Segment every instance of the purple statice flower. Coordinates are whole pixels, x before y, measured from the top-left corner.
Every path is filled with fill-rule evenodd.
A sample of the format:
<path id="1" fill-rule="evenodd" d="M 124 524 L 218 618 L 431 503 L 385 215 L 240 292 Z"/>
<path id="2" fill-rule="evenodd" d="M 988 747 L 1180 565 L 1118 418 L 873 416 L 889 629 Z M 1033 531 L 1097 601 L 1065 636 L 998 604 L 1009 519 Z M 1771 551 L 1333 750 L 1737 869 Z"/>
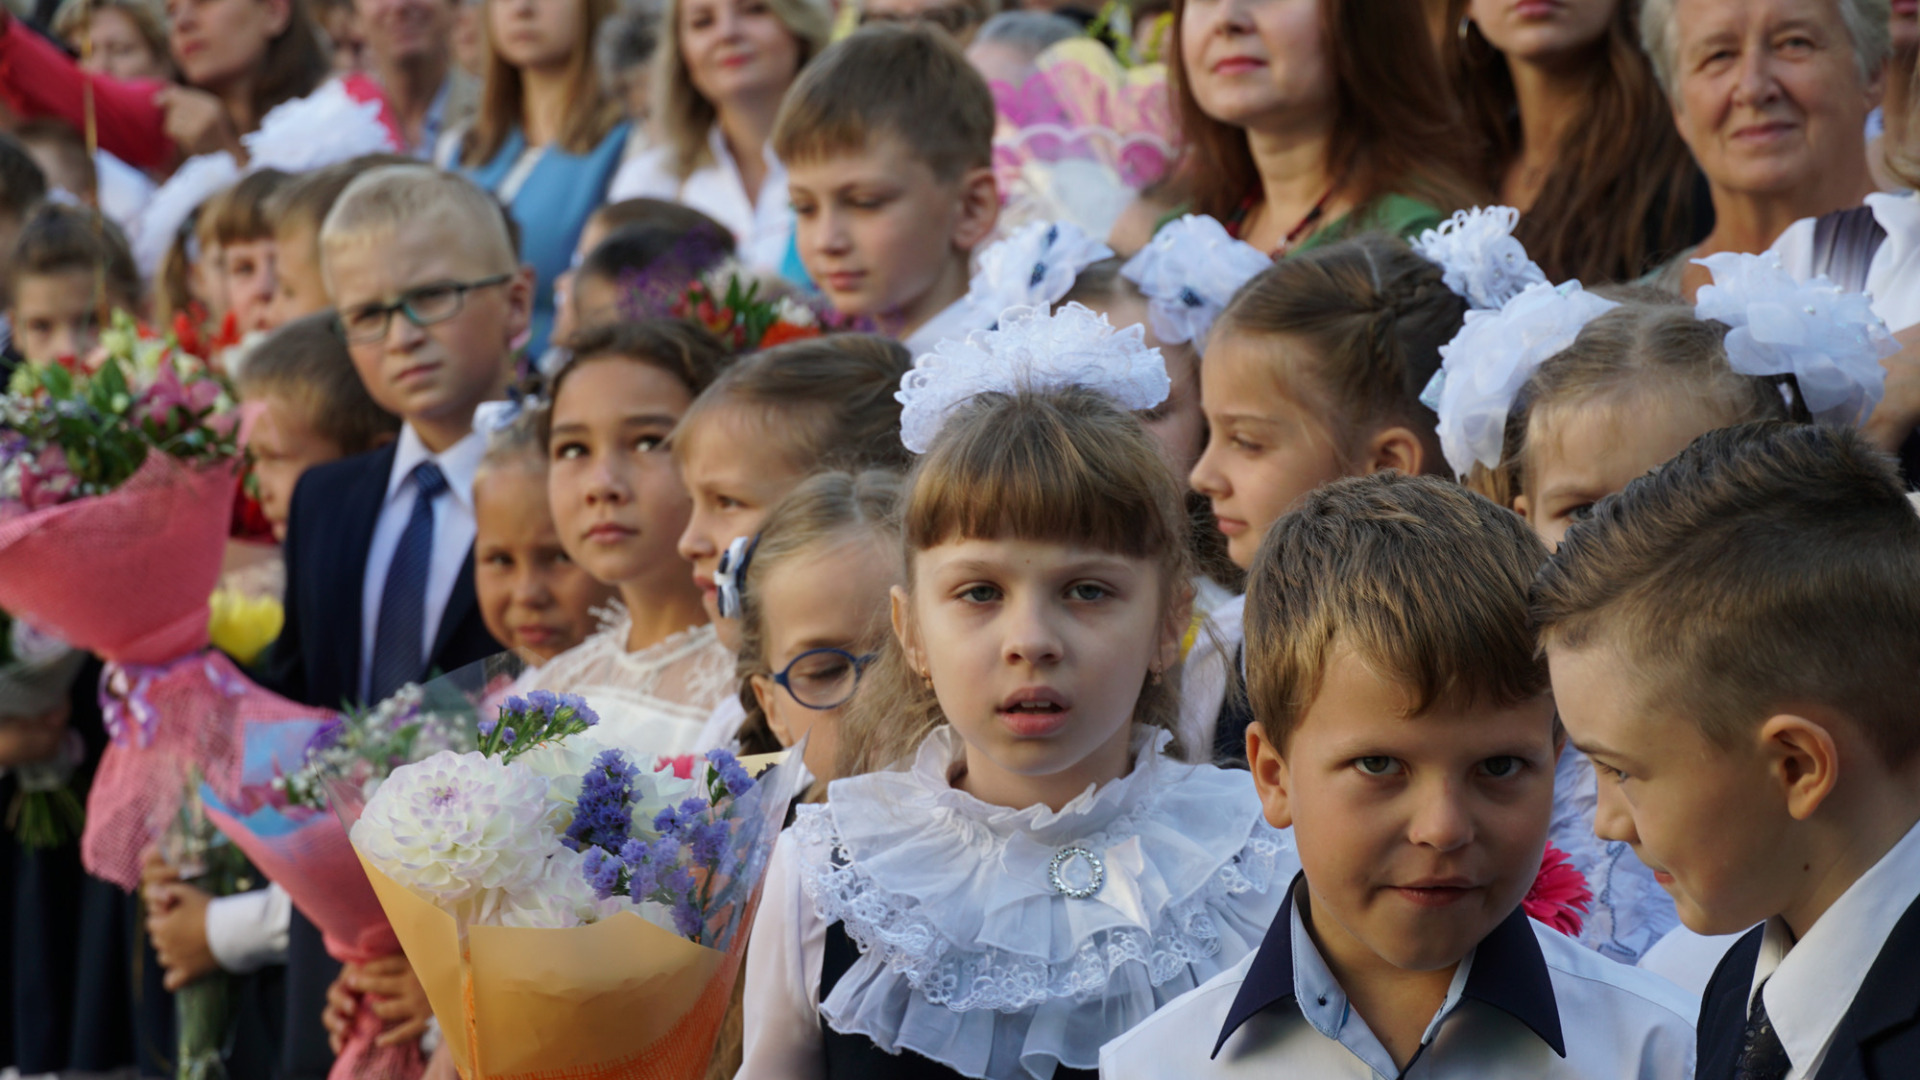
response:
<path id="1" fill-rule="evenodd" d="M 346 728 L 346 724 L 343 718 L 336 716 L 323 723 L 310 737 L 304 749 L 303 757 L 312 754 L 330 749 L 337 744 Z"/>
<path id="2" fill-rule="evenodd" d="M 671 897 L 682 898 L 690 896 L 697 889 L 697 883 L 690 869 L 676 864 L 670 871 L 660 878 L 660 888 Z"/>
<path id="3" fill-rule="evenodd" d="M 548 721 L 552 720 L 560 705 L 559 700 L 553 692 L 543 689 L 536 689 L 526 695 L 524 708 L 518 711 L 541 714 Z"/>
<path id="4" fill-rule="evenodd" d="M 477 729 L 479 733 L 483 737 L 490 737 L 494 732 L 498 726 L 499 721 L 496 719 L 484 719 L 478 722 Z"/>
<path id="5" fill-rule="evenodd" d="M 640 773 L 618 750 L 606 750 L 597 756 L 583 779 L 574 819 L 566 831 L 566 838 L 574 844 L 617 851 L 628 842 L 633 785 Z"/>
<path id="6" fill-rule="evenodd" d="M 723 749 L 714 749 L 707 752 L 706 756 L 729 794 L 737 798 L 753 787 L 754 780 L 740 764 L 733 754 Z"/>
<path id="7" fill-rule="evenodd" d="M 599 899 L 606 899 L 621 891 L 621 876 L 627 869 L 623 861 L 596 847 L 588 850 L 582 868 L 585 879 Z"/>
<path id="8" fill-rule="evenodd" d="M 714 822 L 703 824 L 696 824 L 689 830 L 688 841 L 693 862 L 710 870 L 717 867 L 728 846 L 731 830 L 725 822 Z"/>
<path id="9" fill-rule="evenodd" d="M 517 733 L 512 727 L 506 727 L 501 732 L 501 740 L 504 745 L 511 745 L 517 740 Z"/>
<path id="10" fill-rule="evenodd" d="M 672 913 L 676 928 L 681 936 L 690 940 L 698 941 L 704 929 L 704 919 L 700 911 L 688 900 L 683 899 L 673 905 Z"/>
<path id="11" fill-rule="evenodd" d="M 596 712 L 590 708 L 584 699 L 574 695 L 563 695 L 563 699 L 572 710 L 576 721 L 588 727 L 596 726 L 600 720 Z"/>
<path id="12" fill-rule="evenodd" d="M 509 713 L 524 715 L 529 711 L 527 700 L 518 696 L 511 696 L 501 706 L 502 715 Z"/>
<path id="13" fill-rule="evenodd" d="M 707 802 L 697 797 L 690 797 L 676 807 L 668 807 L 660 811 L 655 817 L 654 824 L 655 831 L 666 836 L 676 837 L 696 821 L 708 808 Z"/>

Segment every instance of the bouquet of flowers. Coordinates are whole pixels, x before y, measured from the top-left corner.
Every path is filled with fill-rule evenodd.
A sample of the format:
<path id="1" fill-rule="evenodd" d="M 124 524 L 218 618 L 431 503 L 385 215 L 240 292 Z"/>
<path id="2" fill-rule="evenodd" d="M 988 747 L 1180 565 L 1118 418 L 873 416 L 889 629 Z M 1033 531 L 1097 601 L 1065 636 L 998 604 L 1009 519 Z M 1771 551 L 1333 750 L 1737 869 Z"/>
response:
<path id="1" fill-rule="evenodd" d="M 232 783 L 239 766 L 234 718 L 247 704 L 239 672 L 221 656 L 206 656 L 209 599 L 219 575 L 230 515 L 238 451 L 232 403 L 222 382 L 201 363 L 117 313 L 98 351 L 84 360 L 26 366 L 15 372 L 0 410 L 0 608 L 75 647 L 99 654 L 111 663 L 103 681 L 103 708 L 111 740 L 90 792 L 81 857 L 90 871 L 131 890 L 139 880 L 140 853 L 152 840 L 154 823 L 171 817 L 187 762 L 198 762 L 216 787 Z"/>
<path id="2" fill-rule="evenodd" d="M 256 721 L 245 726 L 245 762 L 236 797 L 228 800 L 206 787 L 200 793 L 210 820 L 268 876 L 286 891 L 294 904 L 321 932 L 329 954 L 343 963 L 362 963 L 401 952 L 400 945 L 330 803 L 358 806 L 374 795 L 392 771 L 440 752 L 465 752 L 479 745 L 481 713 L 520 669 L 513 654 L 502 654 L 421 685 L 408 685 L 374 708 L 337 715 L 309 709 L 302 719 Z M 363 1009 L 330 1074 L 343 1080 L 410 1080 L 425 1068 L 416 1046 L 380 1048 L 374 1045 L 384 1026 L 371 1010 Z"/>
<path id="3" fill-rule="evenodd" d="M 796 768 L 775 766 L 755 779 L 752 766 L 718 750 L 701 759 L 636 759 L 591 739 L 592 709 L 578 697 L 537 692 L 507 702 L 472 753 L 443 752 L 393 772 L 350 828 L 353 843 L 443 1027 L 455 1061 L 466 1080 L 534 1075 L 575 1077 L 703 1077 L 732 991 L 768 858 L 795 789 Z"/>
<path id="4" fill-rule="evenodd" d="M 812 309 L 788 296 L 767 297 L 762 292 L 763 282 L 744 272 L 737 264 L 725 264 L 691 283 L 670 310 L 674 316 L 699 322 L 735 351 L 750 351 L 822 336 L 821 320 Z"/>
<path id="5" fill-rule="evenodd" d="M 0 611 L 0 723 L 44 716 L 57 708 L 66 696 L 86 655 Z M 84 755 L 77 736 L 69 730 L 51 759 L 15 764 L 16 794 L 5 810 L 5 823 L 23 846 L 36 849 L 56 848 L 79 834 L 84 822 L 83 809 L 69 782 Z"/>

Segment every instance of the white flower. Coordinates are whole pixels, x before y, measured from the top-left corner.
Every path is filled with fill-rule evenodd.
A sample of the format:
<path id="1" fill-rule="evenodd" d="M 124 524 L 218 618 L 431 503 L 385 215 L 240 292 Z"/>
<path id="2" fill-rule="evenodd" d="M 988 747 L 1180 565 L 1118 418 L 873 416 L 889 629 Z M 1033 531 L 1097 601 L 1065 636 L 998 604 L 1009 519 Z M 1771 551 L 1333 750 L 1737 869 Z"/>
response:
<path id="1" fill-rule="evenodd" d="M 1495 206 L 1459 211 L 1436 229 L 1427 230 L 1411 244 L 1415 251 L 1443 268 L 1445 285 L 1477 310 L 1497 310 L 1531 285 L 1546 284 L 1547 278 L 1512 234 L 1520 215 L 1513 207 Z"/>
<path id="2" fill-rule="evenodd" d="M 1241 286 L 1273 263 L 1267 254 L 1230 236 L 1221 222 L 1203 215 L 1187 215 L 1161 228 L 1149 243 L 1122 267 L 1120 274 L 1135 284 L 1149 301 L 1149 318 L 1157 339 L 1170 345 L 1189 341 L 1203 347 L 1212 324 Z"/>
<path id="3" fill-rule="evenodd" d="M 484 909 L 492 893 L 508 893 L 528 887 L 543 874 L 547 855 L 558 846 L 546 780 L 516 762 L 504 764 L 479 753 L 442 752 L 417 763 L 396 769 L 372 796 L 351 832 L 352 843 L 375 865 L 394 880 L 431 897 L 441 908 L 470 904 L 470 910 Z"/>
<path id="4" fill-rule="evenodd" d="M 1864 422 L 1883 396 L 1885 372 L 1880 360 L 1900 350 L 1865 294 L 1846 292 L 1822 275 L 1808 282 L 1797 281 L 1773 256 L 1722 252 L 1694 262 L 1711 270 L 1715 282 L 1698 290 L 1696 316 L 1721 322 L 1731 327 L 1724 344 L 1733 370 L 1751 376 L 1793 375 L 1810 413 L 1821 422 L 1852 425 Z"/>
<path id="5" fill-rule="evenodd" d="M 1463 328 L 1450 343 L 1441 347 L 1442 367 L 1420 398 L 1439 415 L 1437 431 L 1448 463 L 1458 475 L 1466 476 L 1475 460 L 1492 469 L 1500 464 L 1506 421 L 1516 395 L 1544 362 L 1571 344 L 1586 324 L 1618 304 L 1582 290 L 1577 280 L 1555 287 L 1542 283 L 1529 286 L 1497 312 L 1468 311 Z"/>
<path id="6" fill-rule="evenodd" d="M 1038 221 L 1028 223 L 983 251 L 978 258 L 978 270 L 970 284 L 970 291 L 993 300 L 992 306 L 1001 309 L 1018 306 L 1048 307 L 1060 301 L 1070 291 L 1078 275 L 1089 266 L 1114 255 L 1112 250 L 1070 222 Z"/>
<path id="7" fill-rule="evenodd" d="M 599 900 L 582 872 L 586 855 L 556 845 L 548 854 L 537 879 L 525 887 L 510 893 L 501 900 L 498 918 L 499 925 L 534 928 L 567 928 L 591 924 L 613 915 L 627 906 L 627 901 L 619 895 Z"/>
<path id="8" fill-rule="evenodd" d="M 964 341 L 943 340 L 933 353 L 920 357 L 895 396 L 902 404 L 901 432 L 904 445 L 914 453 L 924 453 L 953 409 L 976 396 L 988 392 L 1046 391 L 1077 385 L 1101 392 L 1125 410 L 1148 410 L 1165 399 L 1171 384 L 1160 351 L 1144 345 L 1144 329 L 1136 325 L 1116 333 L 1105 317 L 1073 302 L 1052 315 L 1044 308 L 1015 307 L 1004 311 L 995 330 L 969 332 Z"/>

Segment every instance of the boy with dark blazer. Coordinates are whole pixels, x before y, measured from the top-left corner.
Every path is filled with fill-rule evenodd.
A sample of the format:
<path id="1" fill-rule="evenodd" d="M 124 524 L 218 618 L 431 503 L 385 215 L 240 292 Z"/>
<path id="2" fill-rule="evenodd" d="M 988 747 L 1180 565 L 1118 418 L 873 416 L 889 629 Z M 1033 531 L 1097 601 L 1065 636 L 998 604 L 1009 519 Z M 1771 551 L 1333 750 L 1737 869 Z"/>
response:
<path id="1" fill-rule="evenodd" d="M 1698 1023 L 1697 1080 L 1841 1080 L 1920 1076 L 1920 731 L 1913 690 L 1920 663 L 1920 525 L 1894 462 L 1850 429 L 1768 423 L 1710 432 L 1666 465 L 1603 501 L 1570 532 L 1536 582 L 1534 597 L 1560 715 L 1575 745 L 1592 757 L 1599 775 L 1596 831 L 1630 844 L 1675 898 L 1682 921 L 1699 934 L 1729 934 L 1759 923 L 1726 955 L 1707 988 Z"/>

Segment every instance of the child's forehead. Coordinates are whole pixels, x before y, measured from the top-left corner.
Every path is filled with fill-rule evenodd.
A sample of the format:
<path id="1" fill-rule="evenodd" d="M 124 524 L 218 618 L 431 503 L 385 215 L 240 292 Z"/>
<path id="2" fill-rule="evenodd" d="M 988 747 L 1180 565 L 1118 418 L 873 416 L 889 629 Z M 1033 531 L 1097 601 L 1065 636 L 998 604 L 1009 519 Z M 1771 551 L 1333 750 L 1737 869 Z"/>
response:
<path id="1" fill-rule="evenodd" d="M 1491 694 L 1460 686 L 1417 712 L 1420 696 L 1413 675 L 1392 671 L 1389 665 L 1337 640 L 1327 649 L 1318 690 L 1291 733 L 1296 748 L 1304 736 L 1308 743 L 1345 751 L 1364 744 L 1373 753 L 1397 752 L 1411 756 L 1456 758 L 1509 752 L 1515 742 L 1552 741 L 1554 708 L 1550 692 L 1518 702 L 1501 702 Z"/>
<path id="2" fill-rule="evenodd" d="M 840 133 L 834 138 L 798 155 L 787 166 L 790 183 L 796 187 L 830 189 L 842 185 L 865 182 L 908 183 L 932 183 L 936 181 L 932 167 L 902 134 L 881 126 L 868 126 L 863 129 Z"/>

